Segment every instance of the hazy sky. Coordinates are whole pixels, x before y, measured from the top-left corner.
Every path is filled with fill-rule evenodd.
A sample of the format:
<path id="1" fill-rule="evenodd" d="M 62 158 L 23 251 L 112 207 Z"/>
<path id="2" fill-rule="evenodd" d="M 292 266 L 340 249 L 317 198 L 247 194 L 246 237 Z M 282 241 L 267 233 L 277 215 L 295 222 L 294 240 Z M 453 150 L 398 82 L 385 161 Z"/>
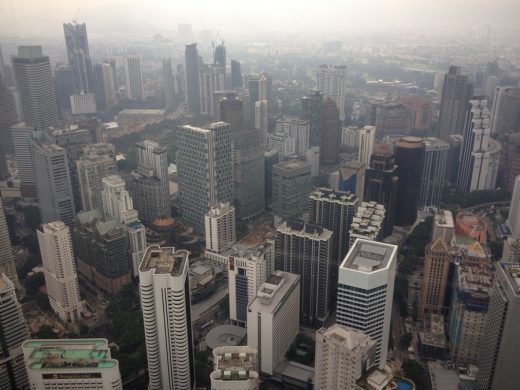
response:
<path id="1" fill-rule="evenodd" d="M 140 30 L 165 30 L 175 31 L 178 22 L 193 23 L 194 29 L 213 28 L 229 33 L 243 28 L 249 31 L 290 32 L 322 30 L 329 31 L 360 29 L 366 30 L 393 27 L 463 28 L 488 25 L 518 27 L 520 11 L 520 0 L 318 0 L 119 0 L 0 0 L 0 35 L 23 35 L 27 34 L 50 35 L 62 34 L 61 22 L 70 21 L 78 15 L 78 21 L 86 22 L 89 27 L 89 34 L 101 33 L 106 34 L 114 30 L 120 34 L 130 27 Z"/>

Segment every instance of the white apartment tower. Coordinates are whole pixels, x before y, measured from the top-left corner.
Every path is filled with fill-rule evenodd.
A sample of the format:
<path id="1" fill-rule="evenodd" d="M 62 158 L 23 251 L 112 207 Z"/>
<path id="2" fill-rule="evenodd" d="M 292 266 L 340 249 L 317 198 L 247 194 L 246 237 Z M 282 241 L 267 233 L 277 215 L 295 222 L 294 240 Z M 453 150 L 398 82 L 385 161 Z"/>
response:
<path id="1" fill-rule="evenodd" d="M 367 125 L 360 129 L 358 133 L 359 140 L 358 153 L 358 160 L 363 163 L 368 167 L 370 164 L 371 155 L 372 155 L 375 143 L 376 135 L 376 127 Z"/>
<path id="2" fill-rule="evenodd" d="M 125 82 L 127 98 L 131 100 L 144 100 L 144 90 L 142 70 L 141 63 L 141 55 L 125 55 L 124 58 Z"/>
<path id="3" fill-rule="evenodd" d="M 317 74 L 317 89 L 323 92 L 324 98 L 331 97 L 337 104 L 340 114 L 340 120 L 345 120 L 345 105 L 346 83 L 346 66 L 342 65 L 337 66 L 329 65 L 320 65 Z"/>
<path id="4" fill-rule="evenodd" d="M 139 269 L 140 293 L 144 322 L 149 378 L 148 390 L 191 390 L 195 388 L 193 340 L 191 322 L 191 308 L 188 269 L 189 263 L 187 250 L 176 250 L 172 247 L 161 247 L 153 245 L 147 249 Z"/>
<path id="5" fill-rule="evenodd" d="M 206 249 L 216 253 L 220 253 L 230 248 L 236 241 L 235 208 L 229 203 L 221 203 L 211 208 L 205 216 L 205 227 Z"/>
<path id="6" fill-rule="evenodd" d="M 214 93 L 217 91 L 222 91 L 226 90 L 226 78 L 225 67 L 212 64 L 206 64 L 199 67 L 199 77 L 200 99 L 200 103 L 201 113 L 215 117 L 217 116 L 215 109 L 216 106 L 214 98 Z"/>
<path id="7" fill-rule="evenodd" d="M 386 365 L 388 338 L 389 339 L 392 304 L 397 258 L 397 246 L 368 240 L 358 239 L 350 249 L 339 269 L 337 307 L 337 323 L 341 325 L 359 330 L 370 336 L 377 343 L 376 352 L 376 363 L 380 369 L 384 369 Z"/>
<path id="8" fill-rule="evenodd" d="M 301 120 L 299 119 L 280 119 L 276 121 L 275 134 L 284 134 L 295 139 L 295 148 L 294 153 L 301 157 L 306 157 L 306 152 L 309 147 L 310 121 Z"/>
<path id="9" fill-rule="evenodd" d="M 218 347 L 213 350 L 213 356 L 214 370 L 210 375 L 212 390 L 258 390 L 259 386 L 258 364 L 257 357 L 257 349 L 246 346 L 225 346 L 223 347 Z"/>
<path id="10" fill-rule="evenodd" d="M 51 307 L 61 320 L 69 322 L 76 322 L 81 318 L 81 314 L 83 307 L 83 303 L 80 299 L 79 287 L 69 228 L 62 221 L 55 221 L 43 225 L 41 230 L 37 230 L 37 234 L 39 243 L 48 295 Z"/>
<path id="11" fill-rule="evenodd" d="M 115 174 L 117 170 L 115 162 L 113 158 L 107 156 L 89 155 L 75 161 L 78 173 L 82 206 L 83 211 L 97 210 L 101 213 L 103 211 L 102 194 L 103 185 L 102 180 L 105 177 Z"/>

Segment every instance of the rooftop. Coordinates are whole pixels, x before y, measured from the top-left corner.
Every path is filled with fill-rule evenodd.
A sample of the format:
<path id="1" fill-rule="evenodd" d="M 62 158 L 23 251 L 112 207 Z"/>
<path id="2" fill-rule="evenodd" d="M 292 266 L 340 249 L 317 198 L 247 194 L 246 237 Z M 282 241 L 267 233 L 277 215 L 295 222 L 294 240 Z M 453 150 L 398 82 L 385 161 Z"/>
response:
<path id="1" fill-rule="evenodd" d="M 182 275 L 185 269 L 185 265 L 188 260 L 188 251 L 184 250 L 178 250 L 176 251 L 174 247 L 161 247 L 156 245 L 152 245 L 147 248 L 140 267 L 140 271 L 148 271 L 155 268 L 155 274 L 164 274 L 168 273 L 172 276 L 178 276 Z"/>
<path id="2" fill-rule="evenodd" d="M 207 334 L 205 340 L 209 348 L 214 349 L 218 347 L 232 347 L 239 346 L 243 341 L 246 336 L 247 332 L 245 328 L 234 325 L 230 325 L 226 324 L 212 328 Z"/>
<path id="3" fill-rule="evenodd" d="M 310 195 L 311 199 L 324 199 L 333 202 L 337 203 L 348 204 L 354 203 L 358 200 L 355 194 L 349 191 L 335 191 L 331 189 L 321 187 L 314 191 Z"/>
<path id="4" fill-rule="evenodd" d="M 120 110 L 119 115 L 123 114 L 124 115 L 144 115 L 142 114 L 149 115 L 163 115 L 165 114 L 165 110 L 159 109 L 125 109 L 121 111 Z"/>
<path id="5" fill-rule="evenodd" d="M 435 215 L 435 223 L 436 225 L 448 228 L 453 228 L 454 226 L 453 216 L 451 212 L 452 211 L 440 209 Z"/>
<path id="6" fill-rule="evenodd" d="M 368 348 L 369 348 L 377 343 L 368 335 L 361 331 L 335 324 L 327 328 L 322 328 L 317 331 L 325 337 L 329 338 L 351 351 L 360 353 L 362 354 Z"/>
<path id="7" fill-rule="evenodd" d="M 319 225 L 308 223 L 304 223 L 303 221 L 295 220 L 291 220 L 284 222 L 277 228 L 277 232 L 284 233 L 291 233 L 306 237 L 311 239 L 326 240 L 330 239 L 333 233 Z"/>
<path id="8" fill-rule="evenodd" d="M 262 284 L 259 289 L 256 297 L 251 304 L 248 310 L 260 312 L 275 313 L 277 310 L 283 303 L 286 297 L 299 283 L 300 276 L 298 275 L 281 271 L 275 271 L 275 273 L 268 278 L 265 283 Z"/>
<path id="9" fill-rule="evenodd" d="M 509 263 L 500 261 L 500 266 L 503 270 L 510 285 L 516 295 L 520 295 L 520 263 Z"/>
<path id="10" fill-rule="evenodd" d="M 292 171 L 301 170 L 307 168 L 310 173 L 310 168 L 311 168 L 310 164 L 303 160 L 297 159 L 293 159 L 288 161 L 279 163 L 274 165 L 273 169 L 285 171 Z"/>
<path id="11" fill-rule="evenodd" d="M 366 273 L 374 272 L 388 267 L 390 261 L 397 251 L 397 246 L 389 244 L 361 239 L 357 239 L 354 244 L 350 249 L 342 263 L 340 268 L 350 269 Z"/>

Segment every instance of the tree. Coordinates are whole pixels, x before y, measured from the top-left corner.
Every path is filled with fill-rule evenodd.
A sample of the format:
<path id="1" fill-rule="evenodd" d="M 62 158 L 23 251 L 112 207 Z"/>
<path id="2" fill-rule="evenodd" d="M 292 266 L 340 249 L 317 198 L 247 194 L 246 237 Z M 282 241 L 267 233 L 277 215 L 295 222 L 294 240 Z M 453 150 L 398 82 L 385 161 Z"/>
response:
<path id="1" fill-rule="evenodd" d="M 400 343 L 402 348 L 405 349 L 409 348 L 413 339 L 413 335 L 410 333 L 406 333 L 400 337 Z"/>
<path id="2" fill-rule="evenodd" d="M 196 382 L 198 386 L 207 386 L 207 387 L 211 386 L 210 375 L 213 370 L 213 366 L 211 361 L 209 352 L 205 351 L 200 351 L 196 349 L 195 350 L 194 358 L 195 362 L 195 366 Z"/>
<path id="3" fill-rule="evenodd" d="M 84 324 L 81 324 L 79 329 L 80 333 L 81 336 L 85 336 L 89 334 L 90 330 L 88 326 Z"/>
<path id="4" fill-rule="evenodd" d="M 401 368 L 403 372 L 404 376 L 414 381 L 417 390 L 421 390 L 425 389 L 425 371 L 422 365 L 414 360 L 407 359 L 403 363 Z"/>
<path id="5" fill-rule="evenodd" d="M 27 227 L 33 231 L 34 231 L 40 227 L 41 223 L 41 221 L 40 212 L 38 208 L 34 206 L 29 206 L 24 209 L 24 216 L 25 222 Z"/>
<path id="6" fill-rule="evenodd" d="M 35 338 L 42 339 L 54 339 L 59 338 L 58 334 L 55 333 L 51 326 L 47 325 L 42 325 L 39 329 L 34 335 Z"/>
<path id="7" fill-rule="evenodd" d="M 470 207 L 481 204 L 487 203 L 491 203 L 503 201 L 511 201 L 511 193 L 507 191 L 503 190 L 483 190 L 481 191 L 475 191 L 471 192 L 464 197 L 463 207 Z"/>

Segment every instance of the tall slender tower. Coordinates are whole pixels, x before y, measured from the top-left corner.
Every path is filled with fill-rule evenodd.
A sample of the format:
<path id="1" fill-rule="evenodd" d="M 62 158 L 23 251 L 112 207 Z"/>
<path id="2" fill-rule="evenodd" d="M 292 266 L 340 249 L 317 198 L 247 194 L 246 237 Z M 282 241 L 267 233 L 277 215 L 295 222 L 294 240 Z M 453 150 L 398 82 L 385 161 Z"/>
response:
<path id="1" fill-rule="evenodd" d="M 323 93 L 319 91 L 311 91 L 308 95 L 301 98 L 302 114 L 302 119 L 305 120 L 310 121 L 310 131 L 309 142 L 310 146 L 322 146 L 323 113 Z"/>
<path id="2" fill-rule="evenodd" d="M 0 274 L 5 274 L 11 281 L 15 287 L 15 288 L 19 288 L 20 286 L 18 278 L 16 271 L 15 262 L 7 224 L 2 200 L 0 197 Z"/>
<path id="3" fill-rule="evenodd" d="M 222 44 L 216 46 L 214 52 L 214 58 L 213 63 L 216 65 L 226 67 L 226 49 L 224 45 L 224 42 L 220 43 Z"/>
<path id="4" fill-rule="evenodd" d="M 72 23 L 64 23 L 63 25 L 68 59 L 73 71 L 73 77 L 74 93 L 79 93 L 82 91 L 86 93 L 93 92 L 94 90 L 94 80 L 91 60 L 89 50 L 86 26 L 85 23 L 79 24 L 75 21 Z"/>
<path id="5" fill-rule="evenodd" d="M 329 97 L 333 99 L 339 110 L 339 118 L 342 122 L 345 118 L 345 105 L 346 83 L 346 66 L 342 65 L 337 66 L 327 65 L 320 65 L 318 69 L 317 78 L 317 89 L 323 92 L 325 98 Z"/>
<path id="6" fill-rule="evenodd" d="M 325 164 L 333 164 L 338 160 L 341 135 L 341 130 L 339 112 L 337 105 L 333 99 L 329 97 L 327 97 L 324 102 L 323 107 L 323 117 L 322 140 L 322 147 L 321 152 L 322 162 Z"/>
<path id="7" fill-rule="evenodd" d="M 94 72 L 96 91 L 96 100 L 98 109 L 106 109 L 117 103 L 117 88 L 115 76 L 115 63 L 111 61 L 94 65 Z"/>
<path id="8" fill-rule="evenodd" d="M 376 126 L 365 126 L 359 130 L 358 160 L 363 163 L 369 167 L 371 158 L 375 144 L 376 134 Z"/>
<path id="9" fill-rule="evenodd" d="M 144 324 L 149 376 L 149 390 L 190 390 L 195 389 L 195 382 L 193 340 L 191 321 L 191 309 L 188 270 L 189 261 L 187 251 L 169 247 L 149 246 L 146 252 L 139 269 L 140 293 Z"/>
<path id="10" fill-rule="evenodd" d="M 200 111 L 202 114 L 211 115 L 216 117 L 217 113 L 216 112 L 217 106 L 215 103 L 215 91 L 222 91 L 226 89 L 226 82 L 225 67 L 212 64 L 204 64 L 199 67 L 199 71 L 200 103 Z"/>
<path id="11" fill-rule="evenodd" d="M 144 100 L 144 90 L 142 70 L 141 63 L 141 55 L 125 55 L 124 59 L 125 79 L 126 90 L 127 98 L 131 100 Z"/>
<path id="12" fill-rule="evenodd" d="M 10 127 L 17 123 L 17 118 L 16 107 L 13 95 L 5 83 L 1 74 L 0 75 L 0 154 L 0 181 L 6 180 L 9 176 L 9 173 L 5 153 L 12 153 L 14 150 Z"/>
<path id="13" fill-rule="evenodd" d="M 173 74 L 171 58 L 163 59 L 162 66 L 163 86 L 164 90 L 165 102 L 165 109 L 170 111 L 174 110 L 175 100 L 175 82 Z"/>
<path id="14" fill-rule="evenodd" d="M 185 60 L 186 82 L 186 101 L 189 111 L 195 113 L 200 113 L 200 99 L 199 76 L 199 57 L 196 43 L 191 44 L 185 46 Z"/>
<path id="15" fill-rule="evenodd" d="M 234 88 L 242 88 L 243 84 L 242 77 L 241 66 L 239 62 L 235 60 L 231 59 L 231 87 Z"/>
<path id="16" fill-rule="evenodd" d="M 103 211 L 101 191 L 103 187 L 102 182 L 103 178 L 116 173 L 116 165 L 114 159 L 108 156 L 90 155 L 82 158 L 76 161 L 80 187 L 82 205 L 82 211 L 97 210 L 101 213 Z"/>
<path id="17" fill-rule="evenodd" d="M 491 117 L 490 121 L 491 133 L 502 136 L 509 132 L 517 132 L 520 128 L 520 88 L 508 87 L 497 87 L 495 91 L 491 112 Z"/>
<path id="18" fill-rule="evenodd" d="M 440 206 L 446 172 L 446 168 L 450 146 L 448 142 L 435 138 L 429 137 L 423 139 L 425 146 L 425 155 L 421 183 L 419 193 L 418 207 L 421 208 L 433 206 L 437 208 Z"/>
<path id="19" fill-rule="evenodd" d="M 75 262 L 72 246 L 69 228 L 61 221 L 47 223 L 43 225 L 41 230 L 37 230 L 37 234 L 41 253 L 47 290 L 50 303 L 52 310 L 59 316 L 62 321 L 71 322 L 75 322 L 81 319 L 81 314 L 83 307 L 83 303 L 80 299 L 80 295 Z"/>

